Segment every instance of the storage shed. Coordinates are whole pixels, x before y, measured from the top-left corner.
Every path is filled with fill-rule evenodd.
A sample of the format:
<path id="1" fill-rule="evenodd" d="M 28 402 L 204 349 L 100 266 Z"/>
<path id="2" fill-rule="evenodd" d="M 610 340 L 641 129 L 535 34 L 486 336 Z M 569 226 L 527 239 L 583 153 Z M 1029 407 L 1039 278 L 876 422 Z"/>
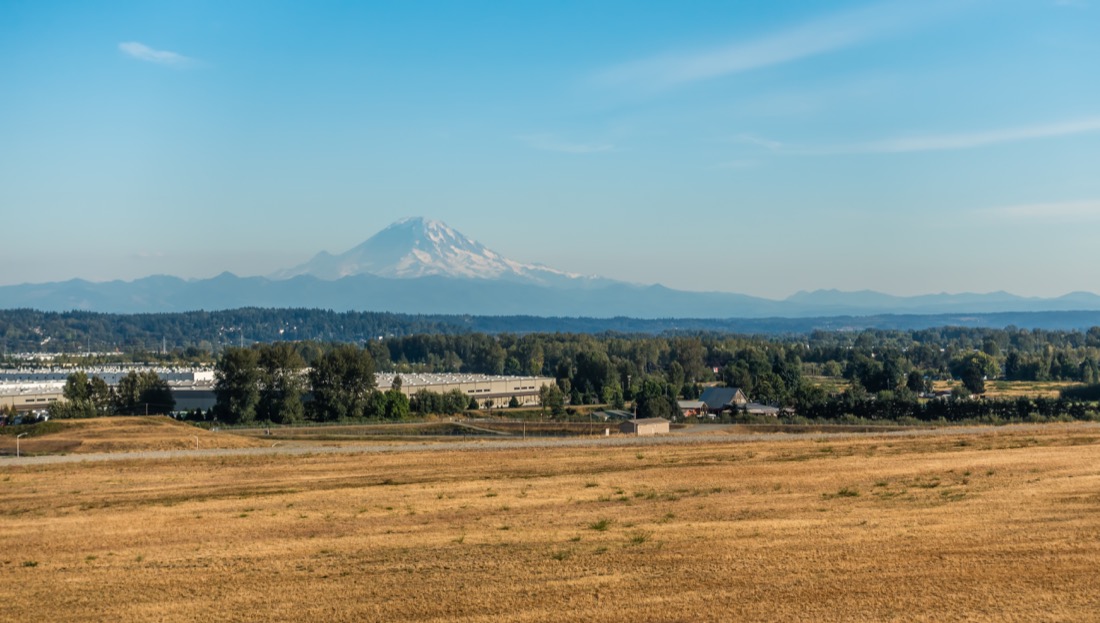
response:
<path id="1" fill-rule="evenodd" d="M 646 418 L 644 419 L 634 419 L 623 422 L 620 426 L 620 432 L 627 434 L 632 434 L 640 436 L 649 435 L 666 434 L 670 431 L 669 421 L 663 418 Z"/>

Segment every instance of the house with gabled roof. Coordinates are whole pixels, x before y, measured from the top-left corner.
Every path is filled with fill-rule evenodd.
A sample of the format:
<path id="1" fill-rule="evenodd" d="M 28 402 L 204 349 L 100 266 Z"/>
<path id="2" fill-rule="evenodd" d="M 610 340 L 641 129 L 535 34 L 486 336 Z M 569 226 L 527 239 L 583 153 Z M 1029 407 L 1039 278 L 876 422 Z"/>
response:
<path id="1" fill-rule="evenodd" d="M 725 411 L 735 411 L 748 402 L 746 395 L 739 388 L 723 387 L 707 387 L 699 398 L 700 402 L 705 403 L 708 412 L 714 414 L 719 414 Z"/>

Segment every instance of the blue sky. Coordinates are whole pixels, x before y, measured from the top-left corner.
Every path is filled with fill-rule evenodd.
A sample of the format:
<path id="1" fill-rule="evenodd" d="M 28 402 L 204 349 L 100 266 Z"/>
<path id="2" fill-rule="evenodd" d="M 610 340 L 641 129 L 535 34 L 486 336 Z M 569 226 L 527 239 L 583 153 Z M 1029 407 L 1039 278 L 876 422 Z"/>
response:
<path id="1" fill-rule="evenodd" d="M 1092 0 L 930 0 L 898 2 L 248 2 L 0 2 L 0 285 L 82 278 L 98 281 L 161 274 L 208 278 L 226 269 L 241 275 L 265 274 L 300 263 L 319 251 L 343 252 L 404 215 L 437 218 L 510 258 L 578 272 L 692 290 L 724 290 L 780 298 L 805 288 L 873 289 L 896 294 L 1000 290 L 1043 296 L 1100 288 L 1100 6 Z"/>

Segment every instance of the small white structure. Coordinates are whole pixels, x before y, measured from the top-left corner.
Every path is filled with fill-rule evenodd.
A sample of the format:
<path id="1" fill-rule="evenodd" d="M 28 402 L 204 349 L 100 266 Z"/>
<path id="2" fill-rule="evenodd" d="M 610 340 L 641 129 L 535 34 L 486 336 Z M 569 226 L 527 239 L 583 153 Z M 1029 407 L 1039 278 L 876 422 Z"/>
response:
<path id="1" fill-rule="evenodd" d="M 662 434 L 667 434 L 670 430 L 669 421 L 663 418 L 645 418 L 628 420 L 622 423 L 619 428 L 622 433 L 642 436 Z"/>

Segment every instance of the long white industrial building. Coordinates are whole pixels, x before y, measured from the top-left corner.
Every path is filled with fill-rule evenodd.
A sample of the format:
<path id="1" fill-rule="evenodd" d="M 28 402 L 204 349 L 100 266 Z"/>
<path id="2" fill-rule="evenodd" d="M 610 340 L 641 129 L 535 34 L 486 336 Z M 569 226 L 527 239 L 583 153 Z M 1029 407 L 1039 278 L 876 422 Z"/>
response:
<path id="1" fill-rule="evenodd" d="M 214 406 L 214 370 L 207 368 L 172 368 L 125 366 L 125 367 L 47 368 L 0 370 L 0 408 L 12 407 L 19 411 L 44 410 L 49 404 L 63 399 L 63 387 L 68 376 L 75 372 L 83 372 L 90 377 L 97 376 L 113 386 L 130 371 L 153 371 L 170 386 L 176 405 L 176 411 L 205 410 Z M 384 392 L 393 386 L 395 377 L 400 376 L 402 393 L 410 397 L 422 390 L 443 394 L 456 390 L 476 400 L 480 407 L 486 407 L 491 402 L 494 407 L 506 407 L 513 397 L 523 406 L 538 405 L 540 388 L 555 383 L 553 377 L 501 376 L 449 373 L 409 373 L 405 374 L 379 373 L 375 376 L 378 388 Z"/>

